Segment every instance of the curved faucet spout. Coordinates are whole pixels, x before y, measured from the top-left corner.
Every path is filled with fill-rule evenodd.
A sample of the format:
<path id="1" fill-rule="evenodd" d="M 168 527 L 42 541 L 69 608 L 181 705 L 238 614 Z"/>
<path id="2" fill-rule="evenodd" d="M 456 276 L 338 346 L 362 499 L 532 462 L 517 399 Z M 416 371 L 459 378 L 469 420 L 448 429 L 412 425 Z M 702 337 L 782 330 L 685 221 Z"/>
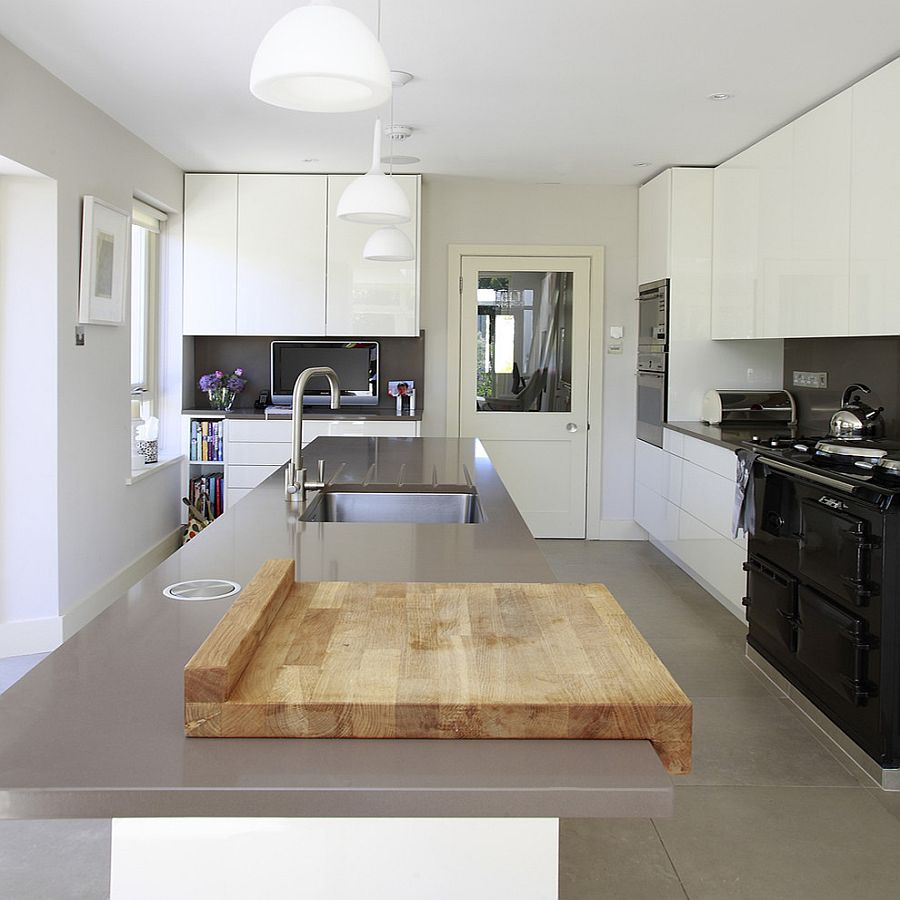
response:
<path id="1" fill-rule="evenodd" d="M 303 398 L 308 381 L 314 377 L 325 377 L 329 382 L 331 398 L 331 409 L 340 408 L 340 384 L 336 373 L 331 367 L 310 367 L 301 372 L 295 382 L 292 399 L 292 441 L 291 458 L 286 474 L 285 499 L 289 501 L 298 501 L 304 499 L 306 490 L 312 485 L 306 482 L 306 473 L 302 456 L 302 418 Z"/>

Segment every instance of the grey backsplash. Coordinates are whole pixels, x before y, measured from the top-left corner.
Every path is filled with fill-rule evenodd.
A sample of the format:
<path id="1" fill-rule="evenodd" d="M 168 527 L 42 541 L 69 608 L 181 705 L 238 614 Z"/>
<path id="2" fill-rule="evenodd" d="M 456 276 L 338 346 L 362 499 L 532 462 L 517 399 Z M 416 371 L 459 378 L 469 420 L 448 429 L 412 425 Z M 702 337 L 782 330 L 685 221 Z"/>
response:
<path id="1" fill-rule="evenodd" d="M 786 339 L 784 343 L 784 388 L 794 393 L 798 406 L 798 418 L 806 433 L 821 433 L 827 429 L 831 414 L 840 407 L 843 390 L 851 383 L 860 382 L 871 388 L 872 394 L 863 396 L 864 401 L 874 407 L 883 406 L 887 437 L 900 440 L 900 336 L 884 337 L 849 337 Z M 793 371 L 816 372 L 828 372 L 828 385 L 827 389 L 794 388 L 792 381 Z"/>
<path id="2" fill-rule="evenodd" d="M 380 368 L 379 407 L 392 408 L 396 401 L 387 395 L 387 381 L 392 380 L 414 380 L 416 389 L 417 406 L 420 410 L 425 406 L 424 379 L 424 331 L 420 331 L 419 337 L 370 337 L 360 335 L 317 337 L 287 336 L 197 336 L 185 339 L 184 408 L 206 408 L 209 400 L 197 385 L 200 375 L 217 370 L 229 372 L 241 366 L 249 383 L 235 401 L 235 408 L 251 408 L 261 390 L 270 388 L 270 345 L 273 340 L 377 340 L 380 346 L 379 359 Z"/>

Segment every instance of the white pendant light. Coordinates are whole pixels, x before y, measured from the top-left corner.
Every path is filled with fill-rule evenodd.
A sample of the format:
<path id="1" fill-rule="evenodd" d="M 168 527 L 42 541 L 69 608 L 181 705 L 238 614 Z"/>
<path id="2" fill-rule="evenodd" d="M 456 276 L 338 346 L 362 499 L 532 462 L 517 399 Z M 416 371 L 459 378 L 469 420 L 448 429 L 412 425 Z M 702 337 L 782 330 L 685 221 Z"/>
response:
<path id="1" fill-rule="evenodd" d="M 338 203 L 336 214 L 338 218 L 349 221 L 380 225 L 399 224 L 411 221 L 411 213 L 408 199 L 399 184 L 383 173 L 381 161 L 381 119 L 375 121 L 372 164 L 368 173 L 352 182 L 345 190 Z"/>
<path id="2" fill-rule="evenodd" d="M 363 254 L 364 259 L 377 261 L 394 262 L 410 261 L 415 259 L 415 253 L 411 241 L 404 233 L 394 226 L 387 226 L 378 229 L 370 236 L 364 247 Z"/>
<path id="3" fill-rule="evenodd" d="M 253 61 L 250 78 L 250 90 L 260 100 L 283 108 L 314 112 L 344 112 L 368 109 L 380 105 L 389 99 L 392 87 L 389 66 L 378 40 L 361 20 L 346 10 L 331 5 L 331 0 L 311 0 L 309 5 L 294 9 L 276 22 L 262 40 Z"/>

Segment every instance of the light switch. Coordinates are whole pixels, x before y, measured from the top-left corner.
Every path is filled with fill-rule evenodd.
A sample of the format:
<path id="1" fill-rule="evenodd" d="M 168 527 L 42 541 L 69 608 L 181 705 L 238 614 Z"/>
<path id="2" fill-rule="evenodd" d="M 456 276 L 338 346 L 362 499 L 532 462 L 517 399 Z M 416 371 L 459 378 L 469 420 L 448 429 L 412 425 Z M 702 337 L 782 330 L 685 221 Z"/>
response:
<path id="1" fill-rule="evenodd" d="M 609 335 L 611 339 L 616 340 L 621 340 L 624 336 L 624 330 L 623 326 L 610 326 L 609 331 Z"/>

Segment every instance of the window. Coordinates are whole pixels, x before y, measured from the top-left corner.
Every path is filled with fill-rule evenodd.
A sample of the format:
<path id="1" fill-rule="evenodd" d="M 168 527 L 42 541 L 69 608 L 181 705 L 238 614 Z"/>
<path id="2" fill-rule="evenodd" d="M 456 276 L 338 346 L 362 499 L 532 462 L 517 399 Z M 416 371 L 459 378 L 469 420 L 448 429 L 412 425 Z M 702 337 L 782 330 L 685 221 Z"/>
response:
<path id="1" fill-rule="evenodd" d="M 160 300 L 159 277 L 160 237 L 167 215 L 135 199 L 132 212 L 131 259 L 131 396 L 141 402 L 141 416 L 145 418 L 155 414 L 158 386 L 158 362 L 157 337 Z"/>

